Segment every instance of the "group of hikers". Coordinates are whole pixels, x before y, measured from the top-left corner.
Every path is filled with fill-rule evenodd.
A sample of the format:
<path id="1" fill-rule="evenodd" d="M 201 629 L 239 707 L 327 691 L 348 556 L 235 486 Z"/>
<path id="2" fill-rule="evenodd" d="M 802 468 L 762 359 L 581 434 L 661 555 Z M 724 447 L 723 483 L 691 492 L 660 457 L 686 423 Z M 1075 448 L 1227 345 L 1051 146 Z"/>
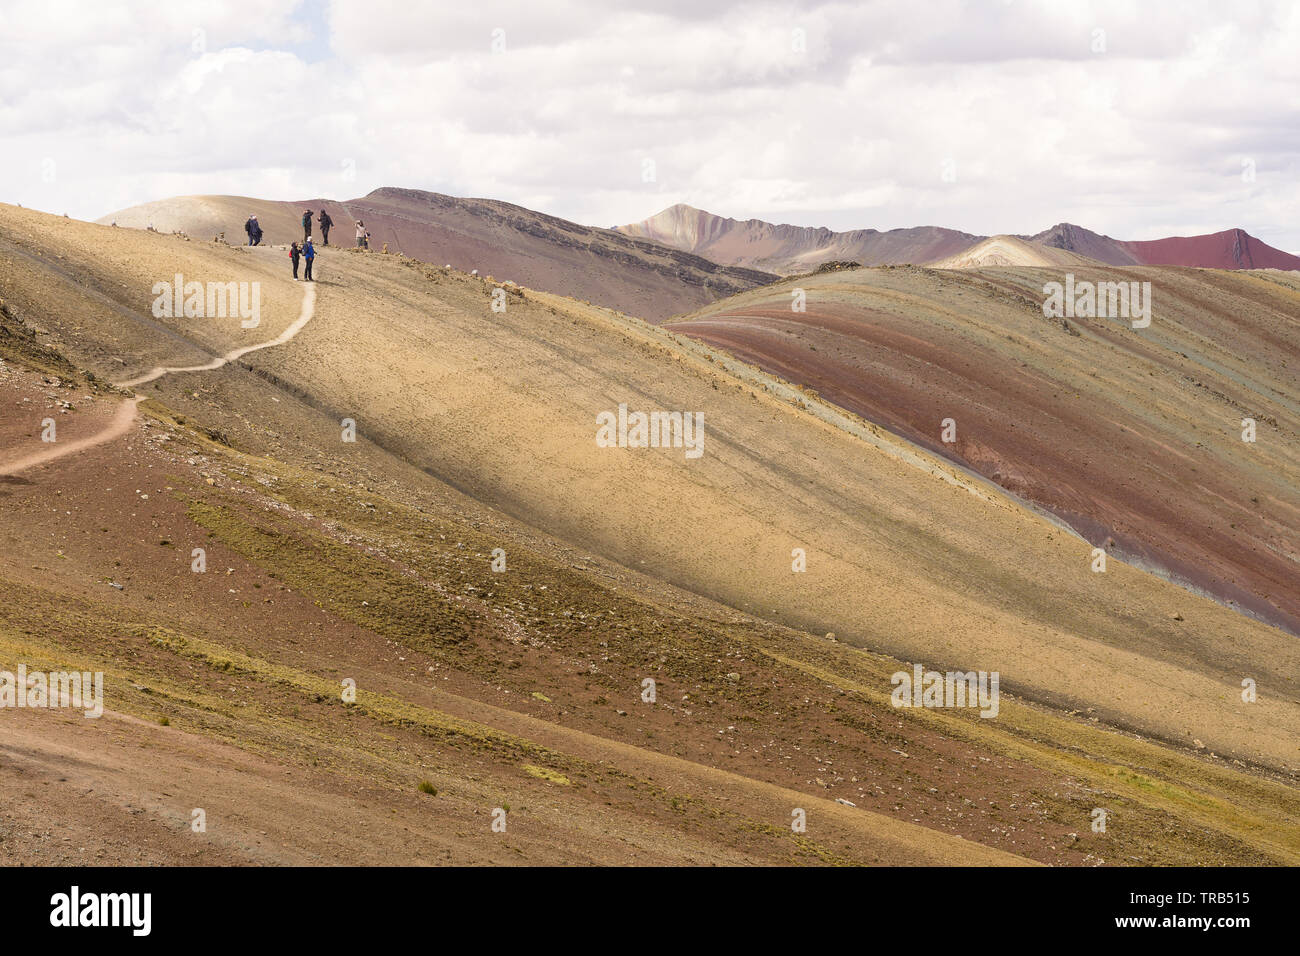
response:
<path id="1" fill-rule="evenodd" d="M 300 263 L 304 266 L 304 281 L 314 281 L 312 270 L 316 252 L 313 243 L 312 235 L 313 213 L 311 209 L 305 209 L 301 219 L 304 235 L 301 245 L 296 241 L 292 242 L 289 251 L 294 280 L 298 282 L 298 275 Z M 261 243 L 263 232 L 256 215 L 250 215 L 244 224 L 249 246 L 257 246 Z M 329 232 L 334 223 L 325 209 L 321 209 L 316 219 L 321 231 L 323 246 L 329 246 Z M 370 234 L 361 220 L 356 220 L 356 240 L 358 248 L 369 249 Z"/>
<path id="2" fill-rule="evenodd" d="M 314 281 L 312 274 L 313 265 L 316 254 L 310 235 L 308 235 L 301 246 L 295 241 L 291 244 L 289 252 L 291 261 L 294 281 L 298 281 L 298 275 L 300 256 L 305 267 L 304 280 L 309 282 Z"/>

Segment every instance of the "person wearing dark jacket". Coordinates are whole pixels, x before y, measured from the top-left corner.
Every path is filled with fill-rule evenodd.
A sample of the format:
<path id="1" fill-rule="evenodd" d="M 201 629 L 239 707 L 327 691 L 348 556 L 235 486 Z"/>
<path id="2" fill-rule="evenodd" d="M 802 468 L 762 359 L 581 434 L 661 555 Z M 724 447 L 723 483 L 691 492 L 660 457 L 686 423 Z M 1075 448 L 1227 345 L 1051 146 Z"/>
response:
<path id="1" fill-rule="evenodd" d="M 302 253 L 305 269 L 304 280 L 309 282 L 314 281 L 312 274 L 313 263 L 316 253 L 309 235 L 305 241 L 302 249 Z"/>
<path id="2" fill-rule="evenodd" d="M 291 260 L 293 276 L 294 281 L 298 281 L 298 273 L 300 260 L 301 250 L 296 241 L 291 244 L 289 255 Z"/>
<path id="3" fill-rule="evenodd" d="M 249 237 L 249 246 L 259 246 L 263 233 L 255 215 L 251 215 L 244 226 Z"/>
<path id="4" fill-rule="evenodd" d="M 322 233 L 324 246 L 328 246 L 328 240 L 330 228 L 333 224 L 331 219 L 324 208 L 319 211 L 318 220 Z"/>
<path id="5" fill-rule="evenodd" d="M 309 240 L 311 234 L 312 222 L 312 213 L 310 209 L 304 211 L 302 218 L 302 224 L 304 232 L 304 243 Z"/>

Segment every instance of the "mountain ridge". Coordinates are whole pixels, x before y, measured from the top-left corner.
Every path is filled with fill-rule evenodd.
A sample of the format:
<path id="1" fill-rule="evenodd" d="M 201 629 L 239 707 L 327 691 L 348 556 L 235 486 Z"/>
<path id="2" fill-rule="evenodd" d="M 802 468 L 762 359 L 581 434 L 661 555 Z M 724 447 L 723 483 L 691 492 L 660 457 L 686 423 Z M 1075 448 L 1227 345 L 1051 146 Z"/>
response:
<path id="1" fill-rule="evenodd" d="M 399 187 L 380 187 L 359 198 L 340 201 L 313 199 L 286 201 L 207 195 L 172 197 L 119 210 L 100 218 L 97 222 L 208 238 L 224 232 L 229 242 L 242 241 L 243 223 L 250 214 L 257 214 L 265 234 L 264 244 L 284 244 L 302 237 L 301 215 L 305 209 L 329 211 L 334 223 L 331 237 L 337 246 L 355 246 L 355 221 L 364 221 L 373 251 L 383 250 L 486 275 L 613 308 L 656 322 L 778 278 L 773 273 L 719 264 L 692 253 L 599 227 L 586 226 L 499 200 L 464 198 Z"/>
<path id="2" fill-rule="evenodd" d="M 736 220 L 679 202 L 640 222 L 615 227 L 626 235 L 646 238 L 704 256 L 722 264 L 744 265 L 787 275 L 808 271 L 825 259 L 845 259 L 866 265 L 929 264 L 957 261 L 976 246 L 998 237 L 975 235 L 939 226 L 904 227 L 890 230 L 860 229 L 837 232 L 828 228 L 777 224 L 758 219 Z M 1107 265 L 1164 265 L 1232 269 L 1272 268 L 1300 271 L 1300 257 L 1268 245 L 1238 226 L 1205 235 L 1168 237 L 1152 240 L 1119 240 L 1066 221 L 1035 234 L 1016 234 L 1008 237 L 1080 255 Z"/>
<path id="3" fill-rule="evenodd" d="M 716 261 L 787 274 L 809 271 L 826 260 L 858 261 L 865 265 L 883 265 L 930 261 L 952 255 L 985 238 L 938 226 L 909 227 L 885 231 L 866 229 L 837 232 L 825 227 L 811 227 L 771 223 L 757 219 L 740 220 L 722 217 L 680 202 L 641 222 L 617 227 L 620 232 L 696 253 Z"/>

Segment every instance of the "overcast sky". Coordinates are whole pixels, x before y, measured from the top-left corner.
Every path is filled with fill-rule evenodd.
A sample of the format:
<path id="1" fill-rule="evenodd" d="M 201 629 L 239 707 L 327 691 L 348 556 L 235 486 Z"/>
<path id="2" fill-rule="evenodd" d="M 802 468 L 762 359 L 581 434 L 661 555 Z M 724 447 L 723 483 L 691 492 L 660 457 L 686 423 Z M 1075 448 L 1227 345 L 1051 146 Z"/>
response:
<path id="1" fill-rule="evenodd" d="M 581 0 L 416 2 L 412 0 L 185 0 L 129 4 L 67 0 L 0 0 L 0 200 L 88 219 L 170 194 L 229 193 L 279 199 L 356 197 L 384 184 L 502 199 L 585 223 L 605 226 L 642 219 L 678 201 L 725 215 L 845 229 L 936 224 L 981 234 L 1035 232 L 1070 220 L 1124 240 L 1208 232 L 1238 225 L 1278 248 L 1300 252 L 1300 2 L 1086 2 L 1027 0 L 801 3 Z"/>

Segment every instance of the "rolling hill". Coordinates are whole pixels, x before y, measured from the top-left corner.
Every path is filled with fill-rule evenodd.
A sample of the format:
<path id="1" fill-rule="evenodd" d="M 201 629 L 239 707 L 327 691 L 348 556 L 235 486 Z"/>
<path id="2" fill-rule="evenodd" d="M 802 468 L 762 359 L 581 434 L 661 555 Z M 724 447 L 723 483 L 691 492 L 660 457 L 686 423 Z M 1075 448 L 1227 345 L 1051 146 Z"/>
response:
<path id="1" fill-rule="evenodd" d="M 6 711 L 0 743 L 1 834 L 11 859 L 154 863 L 651 863 L 912 864 L 1295 863 L 1300 857 L 1294 636 L 1114 556 L 1104 574 L 1091 572 L 1092 546 L 1032 500 L 1033 476 L 1007 489 L 936 450 L 924 422 L 946 409 L 957 417 L 965 461 L 987 446 L 1017 469 L 1034 463 L 998 434 L 1013 423 L 1035 450 L 1066 434 L 1056 457 L 1080 461 L 1079 495 L 1100 494 L 1097 473 L 1153 497 L 1171 487 L 1160 470 L 1181 461 L 1188 522 L 1214 493 L 1229 499 L 1205 544 L 1261 552 L 1237 576 L 1245 593 L 1285 563 L 1294 500 L 1289 340 L 1295 288 L 1248 273 L 1168 283 L 1171 303 L 1216 297 L 1247 310 L 1260 338 L 1217 345 L 1224 315 L 1179 306 L 1151 329 L 1191 355 L 1180 379 L 1159 343 L 1088 323 L 1077 337 L 1037 316 L 1006 271 L 856 270 L 807 279 L 812 307 L 867 298 L 868 313 L 839 317 L 846 329 L 875 324 L 895 342 L 867 342 L 897 398 L 911 395 L 935 365 L 1006 380 L 1025 417 L 980 411 L 957 385 L 895 434 L 816 395 L 796 366 L 782 379 L 701 342 L 704 317 L 667 328 L 538 288 L 498 290 L 487 278 L 406 257 L 324 249 L 313 288 L 289 280 L 280 251 L 79 222 L 0 205 L 0 668 L 103 670 L 104 717 L 37 708 Z M 896 676 L 917 666 L 1000 673 L 998 710 L 893 707 Z M 156 313 L 154 287 L 180 273 L 188 283 L 260 283 L 261 323 L 249 329 L 231 317 Z M 602 444 L 599 422 L 624 410 L 702 415 L 701 449 Z M 1239 402 L 1256 408 L 1263 437 L 1243 464 L 1227 437 Z M 912 348 L 891 315 L 925 323 L 937 351 L 900 363 Z M 759 307 L 782 290 L 748 292 L 723 307 L 765 330 Z M 1132 445 L 1133 474 L 1108 461 L 1118 441 Z M 1050 351 L 1069 357 L 1058 380 L 1043 371 Z M 1097 807 L 1114 814 L 1106 833 L 1089 828 Z M 1258 701 L 1240 702 L 1242 677 L 1258 682 Z M 1094 373 L 1124 392 L 1111 398 L 1087 381 Z M 1075 393 L 1071 432 L 1054 424 Z M 1201 369 L 1226 362 L 1234 383 Z"/>
<path id="2" fill-rule="evenodd" d="M 930 263 L 930 268 L 957 269 L 1001 266 L 1006 267 L 1014 266 L 1035 267 L 1064 266 L 1077 268 L 1099 265 L 1097 261 L 1075 252 L 1059 248 L 1041 245 L 1012 236 L 995 236 L 977 243 L 956 254 Z"/>
<path id="3" fill-rule="evenodd" d="M 1292 369 L 1300 360 L 1300 279 L 1269 273 L 1206 271 L 1150 267 L 1085 267 L 1073 261 L 1047 269 L 996 261 L 957 271 L 922 269 L 853 270 L 793 280 L 738 296 L 666 327 L 736 354 L 995 482 L 1063 519 L 1090 542 L 1184 582 L 1188 587 L 1300 635 L 1300 590 L 1295 586 L 1300 532 L 1300 496 L 1290 476 L 1299 472 L 1300 399 Z M 1069 268 L 1080 282 L 1150 282 L 1151 325 L 1139 330 L 1120 318 L 1045 318 L 1043 286 L 1062 279 Z M 806 311 L 791 311 L 793 286 L 803 289 Z M 1256 422 L 1257 441 L 1243 442 L 1244 418 Z M 953 441 L 943 441 L 941 422 L 955 420 Z"/>

